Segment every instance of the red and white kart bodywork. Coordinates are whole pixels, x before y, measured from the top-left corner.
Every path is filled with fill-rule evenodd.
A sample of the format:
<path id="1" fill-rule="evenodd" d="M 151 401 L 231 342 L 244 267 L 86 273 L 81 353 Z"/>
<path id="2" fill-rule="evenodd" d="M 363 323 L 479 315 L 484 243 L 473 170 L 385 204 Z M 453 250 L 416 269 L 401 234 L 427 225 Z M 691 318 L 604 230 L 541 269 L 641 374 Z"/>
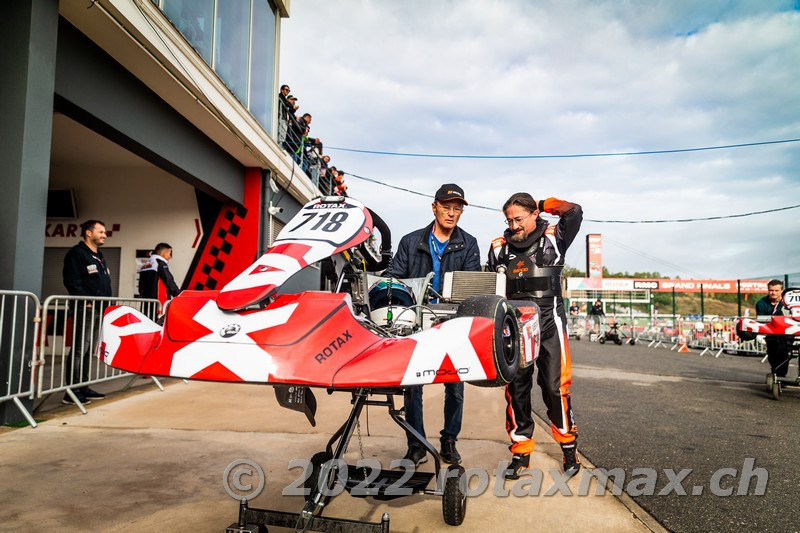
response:
<path id="1" fill-rule="evenodd" d="M 288 278 L 305 266 L 356 247 L 372 234 L 373 218 L 369 210 L 355 199 L 338 197 L 314 200 L 305 205 L 284 229 L 268 252 L 219 291 L 184 291 L 167 305 L 163 328 L 131 307 L 117 306 L 106 309 L 102 327 L 101 358 L 112 367 L 140 374 L 218 381 L 302 385 L 337 388 L 384 387 L 463 381 L 487 381 L 502 384 L 510 380 L 509 364 L 518 366 L 518 348 L 503 345 L 503 316 L 515 313 L 506 302 L 500 302 L 499 317 L 461 316 L 403 338 L 387 335 L 364 317 L 355 315 L 349 294 L 314 291 L 277 295 L 278 289 Z M 531 360 L 538 351 L 538 331 L 530 327 L 505 332 L 525 351 L 521 358 Z"/>
<path id="2" fill-rule="evenodd" d="M 108 365 L 134 373 L 192 379 L 273 384 L 281 406 L 304 412 L 313 425 L 316 401 L 307 386 L 350 391 L 354 398 L 350 416 L 328 443 L 327 448 L 310 459 L 309 498 L 302 513 L 296 514 L 298 531 L 321 525 L 321 515 L 340 472 L 347 473 L 347 490 L 361 489 L 359 495 L 388 499 L 417 492 L 442 496 L 444 520 L 451 525 L 461 524 L 466 508 L 464 468 L 451 465 L 445 486 L 431 489 L 435 473 L 421 472 L 401 478 L 396 470 L 380 470 L 367 476 L 366 469 L 341 467 L 341 461 L 365 405 L 387 406 L 392 419 L 432 455 L 438 473 L 441 461 L 436 449 L 405 420 L 392 401 L 407 386 L 461 381 L 500 386 L 511 381 L 519 367 L 532 364 L 539 351 L 539 309 L 533 302 L 521 302 L 518 309 L 497 295 L 474 296 L 459 304 L 455 317 L 438 315 L 426 301 L 427 288 L 424 283 L 416 304 L 397 313 L 405 318 L 402 328 L 392 329 L 392 280 L 386 281 L 387 320 L 379 325 L 369 319 L 372 305 L 365 296 L 368 279 L 362 261 L 354 261 L 349 252 L 371 236 L 374 227 L 381 232 L 383 261 L 371 261 L 375 271 L 387 263 L 391 248 L 389 228 L 360 202 L 340 196 L 311 201 L 290 221 L 267 252 L 220 291 L 184 291 L 166 305 L 163 327 L 129 306 L 108 307 L 103 319 L 100 355 Z M 314 291 L 277 295 L 282 284 L 303 267 L 332 256 L 341 287 L 348 281 L 351 293 Z M 243 501 L 238 524 L 257 519 L 260 525 L 284 524 L 272 511 L 248 508 Z M 423 330 L 422 309 L 435 315 L 434 326 Z M 388 517 L 372 530 L 388 532 Z M 374 394 L 386 394 L 386 400 L 370 400 Z M 407 323 L 409 315 L 416 318 L 410 329 Z M 246 531 L 238 527 L 228 531 Z"/>
<path id="3" fill-rule="evenodd" d="M 750 318 L 742 317 L 737 319 L 736 326 L 737 335 L 744 340 L 752 340 L 758 335 L 775 335 L 800 336 L 800 289 L 794 288 L 785 290 L 782 296 L 783 304 L 789 311 L 789 315 L 775 315 L 770 317 L 768 322 L 762 322 Z"/>

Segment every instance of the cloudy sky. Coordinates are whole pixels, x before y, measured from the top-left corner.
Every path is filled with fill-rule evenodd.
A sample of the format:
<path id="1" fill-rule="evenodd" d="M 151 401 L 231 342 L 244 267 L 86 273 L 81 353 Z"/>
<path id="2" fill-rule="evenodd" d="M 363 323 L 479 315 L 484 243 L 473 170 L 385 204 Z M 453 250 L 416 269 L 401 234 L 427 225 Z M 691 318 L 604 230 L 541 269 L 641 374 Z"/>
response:
<path id="1" fill-rule="evenodd" d="M 313 113 L 312 135 L 321 138 L 335 166 L 352 174 L 431 195 L 444 182 L 460 183 L 470 204 L 459 224 L 477 238 L 485 256 L 490 241 L 504 230 L 500 207 L 512 192 L 528 191 L 536 198 L 553 196 L 582 204 L 585 221 L 566 258 L 569 265 L 585 269 L 585 234 L 602 233 L 605 266 L 613 272 L 657 271 L 666 276 L 736 279 L 800 272 L 800 209 L 710 221 L 624 224 L 601 222 L 688 219 L 732 215 L 800 205 L 800 142 L 682 153 L 596 157 L 463 159 L 364 154 L 334 148 L 424 154 L 510 156 L 599 154 L 684 149 L 800 138 L 800 1 L 690 1 L 554 0 L 548 1 L 296 0 L 282 26 L 280 83 L 289 83 L 302 111 Z M 401 236 L 431 221 L 430 199 L 351 177 L 346 178 L 350 195 L 365 202 L 391 225 L 395 246 Z"/>

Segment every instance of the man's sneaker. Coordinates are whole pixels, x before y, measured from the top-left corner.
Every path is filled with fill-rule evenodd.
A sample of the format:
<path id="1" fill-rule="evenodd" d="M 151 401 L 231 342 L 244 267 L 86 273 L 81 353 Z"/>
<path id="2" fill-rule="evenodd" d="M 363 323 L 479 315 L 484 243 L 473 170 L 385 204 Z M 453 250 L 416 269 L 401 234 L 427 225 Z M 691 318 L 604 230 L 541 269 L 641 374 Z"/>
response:
<path id="1" fill-rule="evenodd" d="M 523 471 L 529 467 L 530 457 L 529 455 L 514 454 L 511 461 L 503 472 L 502 475 L 504 479 L 518 479 Z"/>
<path id="2" fill-rule="evenodd" d="M 82 394 L 76 392 L 75 394 L 77 398 L 80 403 L 86 405 L 91 403 L 91 400 L 86 397 Z M 67 405 L 75 405 L 75 404 L 71 397 L 66 393 L 63 398 L 61 403 Z"/>
<path id="3" fill-rule="evenodd" d="M 412 462 L 414 466 L 418 466 L 418 465 L 427 461 L 426 451 L 419 447 L 415 446 L 410 446 L 406 454 L 403 458 L 404 460 L 408 460 Z"/>
<path id="4" fill-rule="evenodd" d="M 575 442 L 567 444 L 562 444 L 561 446 L 564 458 L 563 461 L 563 470 L 570 477 L 575 476 L 579 471 L 581 467 L 580 461 L 577 455 L 577 447 Z"/>
<path id="5" fill-rule="evenodd" d="M 459 453 L 456 448 L 455 439 L 447 438 L 441 441 L 441 448 L 440 455 L 443 461 L 444 462 L 450 464 L 460 464 L 462 459 Z"/>
<path id="6" fill-rule="evenodd" d="M 103 399 L 107 396 L 105 394 L 92 390 L 94 389 L 86 388 L 82 393 L 83 396 L 89 399 Z"/>

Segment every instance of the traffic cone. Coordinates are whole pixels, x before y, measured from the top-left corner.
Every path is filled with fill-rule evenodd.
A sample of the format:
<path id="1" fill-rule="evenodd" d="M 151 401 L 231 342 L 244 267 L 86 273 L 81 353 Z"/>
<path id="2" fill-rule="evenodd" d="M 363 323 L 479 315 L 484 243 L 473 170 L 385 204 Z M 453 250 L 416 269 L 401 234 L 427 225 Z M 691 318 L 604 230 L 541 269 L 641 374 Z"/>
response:
<path id="1" fill-rule="evenodd" d="M 677 351 L 679 353 L 687 353 L 691 351 L 688 348 L 687 344 L 683 335 L 681 335 L 680 338 L 681 345 Z"/>

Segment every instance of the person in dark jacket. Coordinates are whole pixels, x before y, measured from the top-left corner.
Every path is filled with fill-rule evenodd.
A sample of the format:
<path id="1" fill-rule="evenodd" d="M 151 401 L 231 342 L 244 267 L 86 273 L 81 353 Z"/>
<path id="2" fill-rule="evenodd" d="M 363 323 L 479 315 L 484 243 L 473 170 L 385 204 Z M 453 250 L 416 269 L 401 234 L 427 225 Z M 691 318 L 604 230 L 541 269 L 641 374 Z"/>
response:
<path id="1" fill-rule="evenodd" d="M 577 428 L 573 415 L 570 388 L 572 380 L 566 315 L 561 294 L 561 274 L 567 250 L 577 235 L 582 222 L 582 207 L 577 204 L 553 198 L 536 201 L 529 193 L 516 193 L 507 200 L 503 209 L 508 227 L 502 236 L 493 240 L 488 259 L 488 270 L 506 273 L 506 296 L 510 300 L 532 300 L 539 306 L 541 330 L 540 351 L 535 365 L 538 370 L 537 379 L 547 411 L 552 435 L 562 448 L 564 472 L 571 477 L 578 473 L 581 465 L 576 450 Z M 521 471 L 529 466 L 529 459 L 534 447 L 531 397 L 534 369 L 533 365 L 519 371 L 507 388 L 506 428 L 511 442 L 512 459 L 502 475 L 507 479 L 518 479 Z M 539 216 L 541 212 L 559 216 L 559 222 L 554 226 Z"/>
<path id="2" fill-rule="evenodd" d="M 105 243 L 106 237 L 105 224 L 98 220 L 89 220 L 81 224 L 82 241 L 68 251 L 64 259 L 63 274 L 63 283 L 70 295 L 89 297 L 112 297 L 112 291 L 110 273 L 102 253 L 99 249 Z M 74 307 L 73 319 L 76 333 L 73 339 L 71 364 L 72 368 L 72 385 L 88 382 L 92 347 L 95 335 L 99 332 L 100 321 L 102 316 L 103 303 L 95 300 L 86 301 L 79 300 Z M 73 391 L 81 403 L 90 403 L 91 399 L 103 399 L 105 395 L 95 391 L 86 385 Z M 66 393 L 61 403 L 72 404 L 74 400 Z"/>
<path id="3" fill-rule="evenodd" d="M 767 356 L 771 369 L 772 373 L 779 377 L 786 377 L 790 359 L 789 350 L 790 343 L 787 338 L 781 335 L 765 335 Z M 768 282 L 768 295 L 759 300 L 756 305 L 756 314 L 760 317 L 764 317 L 784 314 L 784 306 L 782 300 L 783 282 L 777 279 L 773 279 Z"/>
<path id="4" fill-rule="evenodd" d="M 604 317 L 605 315 L 603 308 L 602 301 L 598 299 L 593 305 L 589 311 L 587 315 L 591 318 L 593 325 L 593 330 L 598 334 L 600 330 L 601 317 Z"/>
<path id="5" fill-rule="evenodd" d="M 162 243 L 157 244 L 147 263 L 145 263 L 139 271 L 139 295 L 144 298 L 158 299 L 163 309 L 163 307 L 166 301 L 178 295 L 180 291 L 169 269 L 169 261 L 172 257 L 172 248 L 168 243 Z"/>
<path id="6" fill-rule="evenodd" d="M 437 191 L 432 207 L 434 221 L 425 227 L 410 233 L 402 238 L 391 264 L 391 275 L 400 278 L 423 277 L 433 271 L 432 289 L 441 294 L 443 273 L 453 271 L 481 271 L 479 246 L 476 239 L 457 225 L 467 203 L 462 189 L 454 184 L 445 184 Z M 444 423 L 440 439 L 442 460 L 447 463 L 460 464 L 461 458 L 455 444 L 460 431 L 463 411 L 463 382 L 445 384 Z M 425 438 L 422 403 L 422 386 L 406 387 L 404 398 L 406 421 Z M 413 462 L 415 466 L 427 460 L 425 451 L 409 433 L 408 438 L 408 450 L 404 458 Z"/>

